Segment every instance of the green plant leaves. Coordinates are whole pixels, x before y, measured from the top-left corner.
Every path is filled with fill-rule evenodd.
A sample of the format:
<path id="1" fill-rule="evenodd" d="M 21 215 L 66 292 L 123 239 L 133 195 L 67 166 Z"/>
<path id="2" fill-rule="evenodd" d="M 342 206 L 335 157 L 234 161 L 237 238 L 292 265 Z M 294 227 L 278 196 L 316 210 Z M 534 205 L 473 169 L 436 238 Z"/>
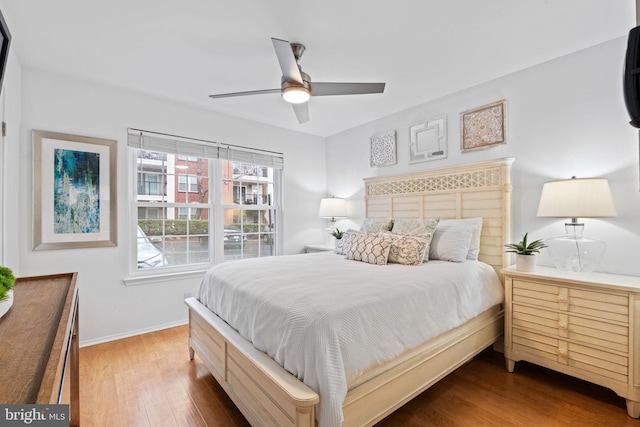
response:
<path id="1" fill-rule="evenodd" d="M 546 248 L 547 246 L 542 239 L 535 240 L 529 243 L 527 241 L 528 237 L 528 233 L 525 233 L 522 240 L 518 243 L 511 243 L 504 245 L 507 249 L 506 252 L 516 253 L 523 255 L 530 255 L 535 253 L 539 253 L 541 249 Z"/>

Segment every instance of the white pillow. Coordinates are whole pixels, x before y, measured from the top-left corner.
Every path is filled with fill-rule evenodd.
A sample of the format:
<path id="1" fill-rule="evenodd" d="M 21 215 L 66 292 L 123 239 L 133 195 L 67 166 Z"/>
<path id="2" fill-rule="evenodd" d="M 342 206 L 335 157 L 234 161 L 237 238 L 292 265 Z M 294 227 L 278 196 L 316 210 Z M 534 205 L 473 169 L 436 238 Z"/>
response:
<path id="1" fill-rule="evenodd" d="M 464 226 L 453 226 L 440 228 L 436 228 L 434 235 L 431 241 L 429 253 L 429 259 L 435 259 L 454 262 L 464 262 L 467 258 L 471 240 L 473 226 L 468 225 Z"/>
<path id="2" fill-rule="evenodd" d="M 468 253 L 467 254 L 466 259 L 477 260 L 480 249 L 480 242 L 483 220 L 480 216 L 475 218 L 440 220 L 437 227 L 442 229 L 446 227 L 465 225 L 472 226 L 472 234 Z"/>

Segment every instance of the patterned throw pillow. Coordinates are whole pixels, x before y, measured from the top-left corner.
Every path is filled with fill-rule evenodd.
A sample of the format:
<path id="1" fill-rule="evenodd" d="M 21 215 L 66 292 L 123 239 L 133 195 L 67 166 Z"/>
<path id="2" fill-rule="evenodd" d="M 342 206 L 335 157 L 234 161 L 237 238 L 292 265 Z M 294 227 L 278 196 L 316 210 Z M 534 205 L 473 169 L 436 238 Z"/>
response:
<path id="1" fill-rule="evenodd" d="M 390 231 L 393 226 L 393 219 L 386 219 L 366 218 L 362 224 L 359 231 L 362 233 L 376 233 L 382 231 Z"/>
<path id="2" fill-rule="evenodd" d="M 391 263 L 397 263 L 407 265 L 420 265 L 423 263 L 425 255 L 428 251 L 429 245 L 431 241 L 431 236 L 427 234 L 423 235 L 397 235 L 388 233 L 394 240 L 389 251 L 388 262 Z"/>
<path id="3" fill-rule="evenodd" d="M 341 243 L 340 245 L 336 244 L 336 248 L 335 252 L 336 254 L 345 255 L 349 247 L 354 234 L 365 234 L 352 229 L 349 229 L 343 233 L 342 239 L 340 239 Z"/>
<path id="4" fill-rule="evenodd" d="M 392 230 L 394 234 L 409 235 L 418 235 L 427 236 L 430 242 L 433 236 L 439 221 L 439 218 L 431 218 L 427 219 L 395 219 L 394 221 Z M 425 262 L 429 260 L 429 244 L 428 244 L 423 259 Z"/>
<path id="5" fill-rule="evenodd" d="M 356 233 L 352 233 L 352 235 L 349 246 L 346 250 L 346 258 L 350 260 L 360 261 L 372 264 L 385 265 L 387 264 L 389 252 L 394 238 L 387 235 L 379 235 Z"/>
<path id="6" fill-rule="evenodd" d="M 430 218 L 428 219 L 395 219 L 393 225 L 392 231 L 396 234 L 412 235 L 433 233 L 439 222 L 439 218 Z"/>

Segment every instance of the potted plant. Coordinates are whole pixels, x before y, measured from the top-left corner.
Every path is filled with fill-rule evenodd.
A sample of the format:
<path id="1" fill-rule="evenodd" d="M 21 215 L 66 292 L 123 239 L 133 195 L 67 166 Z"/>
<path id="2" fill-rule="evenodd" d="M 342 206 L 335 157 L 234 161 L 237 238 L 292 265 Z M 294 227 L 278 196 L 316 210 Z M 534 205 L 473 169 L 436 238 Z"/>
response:
<path id="1" fill-rule="evenodd" d="M 342 238 L 344 234 L 344 231 L 338 230 L 340 229 L 336 227 L 336 229 L 330 234 L 336 239 L 335 242 L 335 247 L 337 252 L 340 253 L 342 248 L 343 244 Z"/>
<path id="2" fill-rule="evenodd" d="M 533 271 L 535 268 L 535 254 L 539 253 L 541 249 L 546 248 L 547 246 L 542 239 L 540 239 L 528 242 L 528 233 L 525 233 L 521 241 L 517 243 L 510 243 L 505 245 L 507 252 L 516 253 L 516 270 L 523 271 Z"/>
<path id="3" fill-rule="evenodd" d="M 2 317 L 9 309 L 13 304 L 13 290 L 14 284 L 16 279 L 12 271 L 8 267 L 0 266 L 0 317 Z"/>

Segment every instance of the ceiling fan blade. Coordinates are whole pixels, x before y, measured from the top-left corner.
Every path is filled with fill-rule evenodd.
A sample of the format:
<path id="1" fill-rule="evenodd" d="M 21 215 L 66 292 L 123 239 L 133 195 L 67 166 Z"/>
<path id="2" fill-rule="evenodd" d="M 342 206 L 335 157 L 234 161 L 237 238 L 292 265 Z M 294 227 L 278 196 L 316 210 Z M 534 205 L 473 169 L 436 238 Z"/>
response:
<path id="1" fill-rule="evenodd" d="M 291 46 L 290 42 L 281 39 L 271 38 L 272 42 L 281 68 L 284 80 L 291 82 L 296 82 L 302 85 L 303 84 L 303 80 Z"/>
<path id="2" fill-rule="evenodd" d="M 311 85 L 312 96 L 350 95 L 355 94 L 365 94 L 384 93 L 385 83 L 341 83 L 319 82 L 312 82 Z"/>
<path id="3" fill-rule="evenodd" d="M 273 89 L 259 90 L 251 91 L 239 92 L 220 94 L 209 95 L 210 98 L 223 98 L 241 96 L 252 95 L 263 94 L 276 93 L 280 93 L 282 89 Z"/>
<path id="4" fill-rule="evenodd" d="M 308 104 L 306 101 L 305 103 L 293 104 L 291 104 L 295 113 L 299 123 L 301 124 L 306 122 L 309 121 L 309 113 Z"/>

